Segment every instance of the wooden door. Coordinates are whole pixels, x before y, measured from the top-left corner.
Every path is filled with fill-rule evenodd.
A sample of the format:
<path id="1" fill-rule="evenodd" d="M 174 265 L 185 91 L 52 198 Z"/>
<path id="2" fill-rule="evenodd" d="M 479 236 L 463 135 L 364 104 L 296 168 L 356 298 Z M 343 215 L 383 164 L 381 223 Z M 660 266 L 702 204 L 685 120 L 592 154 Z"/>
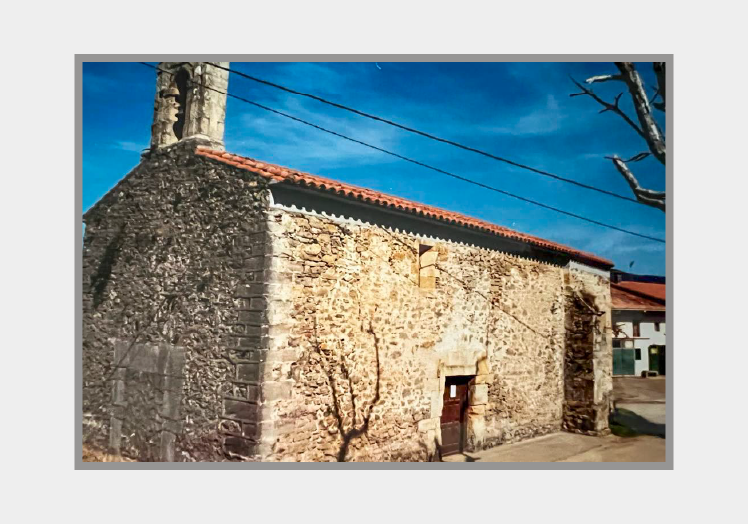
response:
<path id="1" fill-rule="evenodd" d="M 658 346 L 653 345 L 648 347 L 649 367 L 649 371 L 659 372 L 659 361 Z"/>
<path id="2" fill-rule="evenodd" d="M 666 373 L 666 346 L 662 344 L 659 348 L 659 374 L 664 376 Z"/>
<path id="3" fill-rule="evenodd" d="M 471 377 L 460 376 L 458 377 L 446 377 L 445 389 L 443 396 L 443 409 L 441 417 L 441 424 L 442 446 L 441 452 L 443 456 L 461 452 L 463 449 L 463 445 L 465 429 L 465 414 L 468 404 L 468 385 Z"/>

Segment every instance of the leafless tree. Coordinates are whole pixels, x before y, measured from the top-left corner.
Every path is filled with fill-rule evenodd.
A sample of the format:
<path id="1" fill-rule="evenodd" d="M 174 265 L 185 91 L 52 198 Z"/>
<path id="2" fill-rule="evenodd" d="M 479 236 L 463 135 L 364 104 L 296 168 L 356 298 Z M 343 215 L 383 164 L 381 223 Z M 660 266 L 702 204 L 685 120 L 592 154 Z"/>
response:
<path id="1" fill-rule="evenodd" d="M 582 91 L 569 96 L 589 96 L 604 108 L 599 113 L 610 111 L 618 115 L 642 137 L 648 146 L 648 151 L 641 152 L 625 160 L 616 155 L 606 158 L 612 161 L 615 167 L 628 183 L 638 201 L 661 210 L 666 211 L 666 192 L 643 188 L 629 167 L 630 163 L 638 162 L 651 155 L 664 165 L 666 161 L 666 148 L 664 135 L 653 115 L 652 108 L 666 112 L 666 79 L 664 62 L 653 62 L 653 69 L 658 83 L 651 101 L 647 95 L 643 82 L 633 63 L 627 62 L 615 62 L 620 74 L 592 76 L 584 82 L 589 85 L 606 82 L 622 82 L 626 85 L 636 113 L 638 124 L 621 109 L 619 103 L 624 91 L 618 94 L 612 103 L 605 101 L 589 88 L 572 79 L 573 83 Z"/>

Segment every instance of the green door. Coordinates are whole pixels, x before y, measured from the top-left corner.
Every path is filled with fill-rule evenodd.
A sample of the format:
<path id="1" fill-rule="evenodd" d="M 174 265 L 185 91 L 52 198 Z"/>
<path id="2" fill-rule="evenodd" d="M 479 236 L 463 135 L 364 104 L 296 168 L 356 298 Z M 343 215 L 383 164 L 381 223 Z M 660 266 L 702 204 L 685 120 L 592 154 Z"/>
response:
<path id="1" fill-rule="evenodd" d="M 657 372 L 661 375 L 665 375 L 665 367 L 664 363 L 665 355 L 665 346 L 652 345 L 648 348 L 649 366 L 649 370 Z"/>
<path id="2" fill-rule="evenodd" d="M 613 349 L 613 375 L 635 375 L 635 358 L 634 349 L 627 349 L 622 348 L 618 349 Z"/>

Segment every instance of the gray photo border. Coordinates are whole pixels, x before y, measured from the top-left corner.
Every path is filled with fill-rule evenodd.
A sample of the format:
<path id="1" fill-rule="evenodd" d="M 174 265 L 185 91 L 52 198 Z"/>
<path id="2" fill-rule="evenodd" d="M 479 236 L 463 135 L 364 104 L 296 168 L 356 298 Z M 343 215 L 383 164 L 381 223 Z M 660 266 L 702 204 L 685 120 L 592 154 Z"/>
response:
<path id="1" fill-rule="evenodd" d="M 666 343 L 668 348 L 672 348 L 673 332 L 673 203 L 673 54 L 591 54 L 505 55 L 483 54 L 468 55 L 458 54 L 434 55 L 356 55 L 334 54 L 308 55 L 274 55 L 228 54 L 224 55 L 78 54 L 74 56 L 75 79 L 75 178 L 74 220 L 76 264 L 75 281 L 75 349 L 74 353 L 75 393 L 75 469 L 95 470 L 108 469 L 243 469 L 266 470 L 270 469 L 299 470 L 319 469 L 450 470 L 458 469 L 489 470 L 670 470 L 674 468 L 673 445 L 673 382 L 674 356 L 672 351 L 668 351 L 668 377 L 666 383 L 666 461 L 661 463 L 643 462 L 603 463 L 491 463 L 485 462 L 463 463 L 378 463 L 361 462 L 339 463 L 279 463 L 245 462 L 172 463 L 86 462 L 82 462 L 82 239 L 81 228 L 82 186 L 82 62 L 193 61 L 270 62 L 476 62 L 564 62 L 663 61 L 667 63 L 666 71 L 668 110 L 666 114 L 666 146 L 670 156 L 666 165 L 667 210 L 666 217 L 666 271 L 668 282 L 666 293 L 667 304 L 666 317 L 667 326 Z"/>

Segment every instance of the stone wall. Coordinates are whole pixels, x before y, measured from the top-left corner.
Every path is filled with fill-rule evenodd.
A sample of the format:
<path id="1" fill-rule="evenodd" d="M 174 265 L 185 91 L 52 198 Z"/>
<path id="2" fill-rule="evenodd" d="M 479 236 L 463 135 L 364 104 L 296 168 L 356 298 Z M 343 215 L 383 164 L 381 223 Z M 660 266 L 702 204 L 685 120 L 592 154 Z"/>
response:
<path id="1" fill-rule="evenodd" d="M 183 423 L 180 410 L 184 385 L 184 372 L 185 354 L 183 349 L 166 344 L 141 344 L 118 341 L 114 348 L 114 367 L 111 384 L 112 398 L 109 438 L 110 449 L 113 453 L 139 457 L 140 460 L 157 460 L 174 461 L 176 436 L 182 433 Z"/>
<path id="2" fill-rule="evenodd" d="M 268 306 L 269 342 L 264 376 L 261 455 L 264 460 L 339 460 L 343 448 L 346 460 L 428 460 L 437 452 L 445 376 L 471 375 L 467 444 L 472 450 L 559 430 L 570 417 L 565 416 L 565 353 L 569 344 L 566 328 L 579 313 L 568 310 L 571 283 L 583 288 L 591 301 L 609 307 L 609 294 L 600 277 L 572 276 L 561 267 L 456 242 L 423 238 L 382 227 L 277 208 L 271 209 L 268 226 L 273 248 L 269 270 Z M 593 365 L 593 403 L 605 401 L 605 367 Z M 604 359 L 601 340 L 596 339 L 590 347 L 598 360 Z M 595 428 L 602 429 L 602 411 L 593 411 Z"/>
<path id="3" fill-rule="evenodd" d="M 589 434 L 605 434 L 608 430 L 608 420 L 612 389 L 612 332 L 610 287 L 608 279 L 580 271 L 571 270 L 565 273 L 566 299 L 565 371 L 566 379 L 563 428 L 568 431 Z"/>
<path id="4" fill-rule="evenodd" d="M 244 171 L 194 155 L 195 141 L 185 141 L 155 151 L 86 214 L 83 262 L 83 378 L 84 439 L 143 460 L 222 460 L 239 457 L 253 458 L 257 443 L 261 368 L 266 344 L 264 271 L 266 246 L 265 228 L 267 197 L 263 182 Z M 171 372 L 161 368 L 161 355 L 181 355 L 165 360 L 179 363 Z"/>
<path id="5" fill-rule="evenodd" d="M 512 241 L 491 249 L 495 238 L 472 232 L 469 241 L 459 241 L 465 230 L 422 220 L 427 233 L 404 232 L 391 226 L 408 228 L 419 219 L 387 214 L 389 226 L 375 221 L 365 223 L 277 206 L 268 209 L 269 194 L 265 182 L 247 171 L 194 155 L 194 139 L 155 150 L 87 214 L 83 261 L 83 359 L 84 439 L 141 460 L 429 460 L 438 453 L 443 392 L 447 376 L 470 376 L 466 445 L 473 450 L 560 430 L 600 433 L 606 430 L 611 381 L 610 298 L 607 278 L 557 265 L 560 256 Z M 345 201 L 341 205 L 369 219 L 387 212 Z M 434 231 L 445 232 L 445 238 L 433 238 Z"/>

